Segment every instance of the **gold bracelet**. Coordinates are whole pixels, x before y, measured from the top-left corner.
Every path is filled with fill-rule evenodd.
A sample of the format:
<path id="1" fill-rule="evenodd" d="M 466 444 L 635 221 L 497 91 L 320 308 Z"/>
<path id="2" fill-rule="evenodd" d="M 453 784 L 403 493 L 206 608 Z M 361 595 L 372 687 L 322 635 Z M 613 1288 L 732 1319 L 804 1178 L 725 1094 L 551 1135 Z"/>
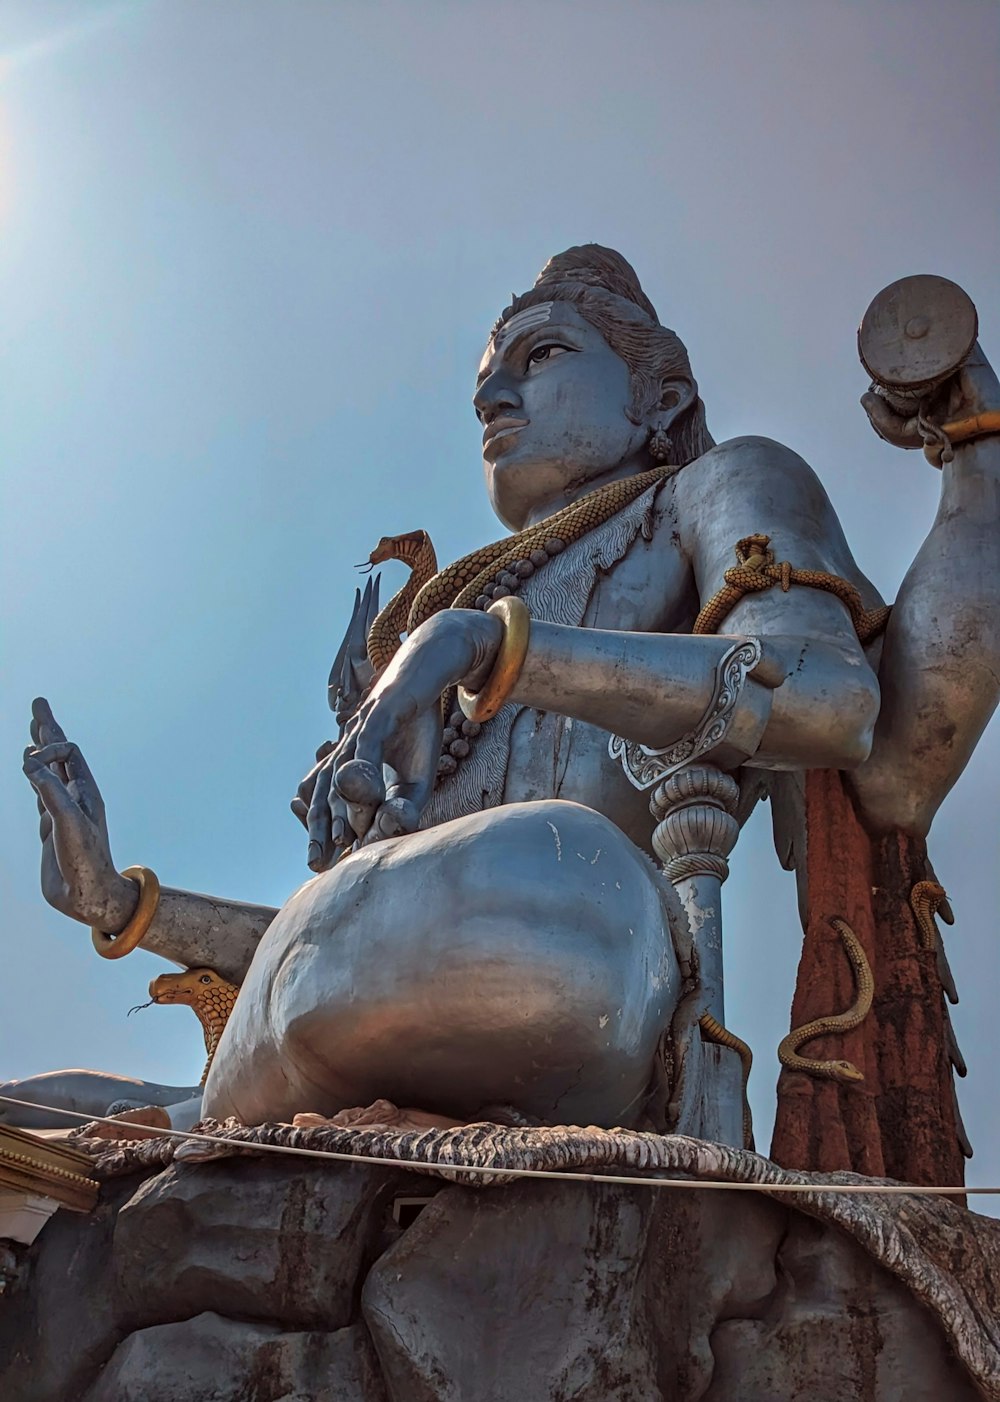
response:
<path id="1" fill-rule="evenodd" d="M 160 895 L 160 884 L 152 869 L 140 866 L 132 866 L 120 873 L 124 878 L 135 880 L 139 886 L 139 900 L 131 919 L 118 935 L 110 935 L 92 926 L 92 938 L 95 949 L 103 958 L 114 959 L 121 958 L 133 951 L 140 943 L 150 928 L 158 907 Z"/>
<path id="2" fill-rule="evenodd" d="M 960 420 L 955 420 L 942 425 L 942 430 L 953 444 L 959 444 L 979 436 L 1000 433 L 1000 411 L 986 411 Z"/>
<path id="3" fill-rule="evenodd" d="M 492 671 L 478 691 L 474 694 L 461 685 L 458 689 L 458 700 L 462 711 L 470 721 L 481 723 L 493 717 L 506 702 L 518 680 L 528 649 L 530 634 L 530 613 L 522 600 L 513 595 L 500 598 L 487 611 L 500 619 L 504 627 L 503 635 Z"/>

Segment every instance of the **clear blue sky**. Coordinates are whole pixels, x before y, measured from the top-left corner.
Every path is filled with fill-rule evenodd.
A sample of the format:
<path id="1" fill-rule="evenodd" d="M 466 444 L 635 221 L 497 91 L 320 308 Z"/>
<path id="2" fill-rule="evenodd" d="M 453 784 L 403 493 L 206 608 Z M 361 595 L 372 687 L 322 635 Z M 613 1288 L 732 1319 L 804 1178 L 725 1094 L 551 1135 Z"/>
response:
<path id="1" fill-rule="evenodd" d="M 716 438 L 763 432 L 789 443 L 821 472 L 862 566 L 891 598 L 936 509 L 937 475 L 919 458 L 879 443 L 856 402 L 866 383 L 855 354 L 856 322 L 879 287 L 908 272 L 935 271 L 961 282 L 979 305 L 985 351 L 1000 362 L 997 153 L 1000 13 L 992 0 L 770 3 L 335 3 L 179 0 L 111 5 L 8 0 L 0 8 L 0 434 L 3 466 L 2 961 L 0 1078 L 78 1064 L 187 1083 L 204 1061 L 196 1022 L 186 1009 L 151 1009 L 125 1020 L 162 964 L 142 953 L 114 965 L 94 955 L 88 932 L 45 907 L 38 890 L 34 800 L 19 770 L 31 696 L 45 693 L 103 785 L 118 864 L 147 863 L 169 884 L 279 905 L 306 875 L 304 838 L 287 802 L 330 724 L 325 679 L 353 597 L 354 570 L 382 534 L 427 527 L 446 561 L 497 533 L 484 496 L 470 386 L 487 331 L 512 289 L 525 289 L 548 254 L 591 238 L 619 247 L 633 262 L 662 317 L 686 339 Z M 1000 1132 L 993 1117 L 1000 1044 L 997 890 L 997 728 L 938 817 L 931 850 L 959 917 L 949 941 L 962 1000 L 956 1024 L 972 1070 L 960 1094 L 976 1152 L 972 1181 L 1000 1180 Z M 778 870 L 763 809 L 741 841 L 726 896 L 728 1022 L 755 1047 L 754 1100 L 765 1146 L 800 940 L 790 879 Z"/>

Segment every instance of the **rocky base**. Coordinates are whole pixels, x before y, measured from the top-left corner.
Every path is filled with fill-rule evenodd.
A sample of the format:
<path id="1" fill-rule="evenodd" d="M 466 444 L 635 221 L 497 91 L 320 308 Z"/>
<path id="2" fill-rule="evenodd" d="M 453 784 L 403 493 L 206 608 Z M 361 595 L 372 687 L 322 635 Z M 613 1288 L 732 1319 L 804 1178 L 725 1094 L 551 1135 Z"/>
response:
<path id="1" fill-rule="evenodd" d="M 968 1402 L 997 1394 L 978 1388 L 953 1354 L 936 1317 L 844 1232 L 756 1194 L 535 1181 L 488 1189 L 455 1186 L 394 1168 L 276 1163 L 272 1158 L 169 1167 L 153 1176 L 115 1180 L 90 1217 L 59 1213 L 44 1230 L 0 1307 L 0 1395 L 8 1402 L 454 1402 L 882 1402 Z"/>

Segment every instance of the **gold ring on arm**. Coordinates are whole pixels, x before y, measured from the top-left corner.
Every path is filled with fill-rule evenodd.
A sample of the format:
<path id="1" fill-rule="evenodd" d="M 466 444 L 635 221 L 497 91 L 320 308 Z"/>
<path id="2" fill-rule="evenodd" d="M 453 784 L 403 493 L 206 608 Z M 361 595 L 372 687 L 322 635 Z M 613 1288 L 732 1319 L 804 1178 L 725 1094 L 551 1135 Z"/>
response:
<path id="1" fill-rule="evenodd" d="M 492 671 L 478 691 L 474 694 L 461 685 L 458 689 L 459 704 L 464 715 L 471 721 L 482 723 L 492 718 L 507 701 L 519 677 L 528 649 L 530 634 L 530 614 L 524 601 L 513 595 L 498 599 L 487 612 L 499 618 L 505 628 Z"/>
<path id="2" fill-rule="evenodd" d="M 160 885 L 157 877 L 151 869 L 140 866 L 132 866 L 120 873 L 124 878 L 136 881 L 139 886 L 139 900 L 131 919 L 118 935 L 110 935 L 92 926 L 92 938 L 95 949 L 103 958 L 114 959 L 123 957 L 131 952 L 138 946 L 149 929 L 157 910 L 160 896 Z"/>

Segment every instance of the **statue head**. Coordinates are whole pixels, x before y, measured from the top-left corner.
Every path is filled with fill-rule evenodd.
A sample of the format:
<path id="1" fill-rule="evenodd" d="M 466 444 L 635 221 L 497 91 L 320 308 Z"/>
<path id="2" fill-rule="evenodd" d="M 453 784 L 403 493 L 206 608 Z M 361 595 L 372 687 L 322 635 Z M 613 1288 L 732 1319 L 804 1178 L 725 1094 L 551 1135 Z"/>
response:
<path id="1" fill-rule="evenodd" d="M 513 299 L 494 326 L 481 366 L 474 405 L 484 428 L 484 465 L 493 508 L 506 524 L 518 530 L 534 517 L 562 506 L 570 495 L 657 465 L 649 444 L 655 433 L 670 447 L 668 462 L 681 466 L 713 446 L 685 347 L 675 333 L 661 325 L 630 264 L 616 251 L 591 243 L 570 249 L 547 262 L 531 290 Z"/>

